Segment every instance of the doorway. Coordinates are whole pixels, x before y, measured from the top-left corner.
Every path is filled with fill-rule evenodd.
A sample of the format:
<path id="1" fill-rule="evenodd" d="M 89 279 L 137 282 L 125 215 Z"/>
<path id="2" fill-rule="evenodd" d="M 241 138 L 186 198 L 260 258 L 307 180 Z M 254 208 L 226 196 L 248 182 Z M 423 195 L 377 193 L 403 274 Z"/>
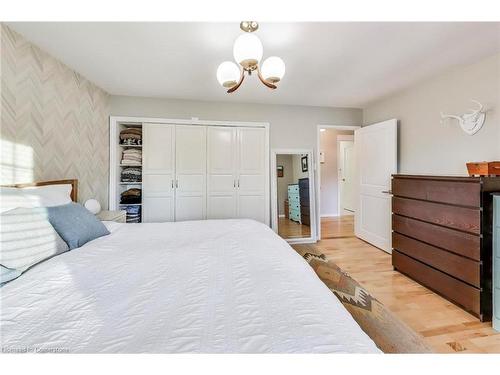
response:
<path id="1" fill-rule="evenodd" d="M 315 221 L 314 191 L 313 187 L 314 179 L 312 157 L 312 150 L 273 150 L 272 157 L 272 225 L 273 229 L 281 237 L 291 243 L 302 243 L 315 242 L 316 238 Z"/>
<path id="2" fill-rule="evenodd" d="M 337 158 L 338 180 L 338 211 L 339 216 L 350 215 L 354 215 L 355 211 L 355 180 L 355 164 L 354 141 L 353 135 L 339 135 L 337 138 Z"/>
<path id="3" fill-rule="evenodd" d="M 354 236 L 354 216 L 356 209 L 356 175 L 354 133 L 360 127 L 354 126 L 328 125 L 318 125 L 317 146 L 319 163 L 317 170 L 319 191 L 318 202 L 318 230 L 319 238 L 330 238 Z"/>

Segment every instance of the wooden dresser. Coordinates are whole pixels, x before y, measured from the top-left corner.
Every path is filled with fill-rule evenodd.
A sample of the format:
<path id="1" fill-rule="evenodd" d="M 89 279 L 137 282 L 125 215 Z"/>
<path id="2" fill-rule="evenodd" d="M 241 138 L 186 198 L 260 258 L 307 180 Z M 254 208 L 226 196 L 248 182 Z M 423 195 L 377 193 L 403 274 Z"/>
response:
<path id="1" fill-rule="evenodd" d="M 289 219 L 301 223 L 300 204 L 299 184 L 288 184 L 288 192 L 289 214 Z"/>
<path id="2" fill-rule="evenodd" d="M 493 310 L 492 325 L 495 330 L 500 331 L 500 193 L 496 193 L 493 197 L 494 201 L 494 209 L 493 232 Z"/>
<path id="3" fill-rule="evenodd" d="M 309 184 L 309 178 L 303 178 L 299 180 L 299 185 L 300 205 L 301 223 L 305 225 L 310 226 L 310 207 Z"/>
<path id="4" fill-rule="evenodd" d="M 500 191 L 500 177 L 459 177 L 392 175 L 392 226 L 393 230 L 392 247 L 392 263 L 394 268 L 441 295 L 484 321 L 491 320 L 492 306 L 492 227 L 493 209 L 491 192 Z"/>

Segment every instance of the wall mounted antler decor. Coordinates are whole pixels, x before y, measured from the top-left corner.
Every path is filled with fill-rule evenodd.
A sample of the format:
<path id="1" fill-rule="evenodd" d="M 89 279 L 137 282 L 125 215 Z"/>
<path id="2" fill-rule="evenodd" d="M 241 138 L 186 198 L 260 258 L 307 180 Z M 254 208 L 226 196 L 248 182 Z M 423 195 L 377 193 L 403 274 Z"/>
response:
<path id="1" fill-rule="evenodd" d="M 447 119 L 453 119 L 457 120 L 463 131 L 469 135 L 473 135 L 479 131 L 482 127 L 484 125 L 486 113 L 485 113 L 483 105 L 479 102 L 475 100 L 471 101 L 478 104 L 479 108 L 475 110 L 470 110 L 471 112 L 459 116 L 457 115 L 446 115 L 441 112 L 441 124 Z"/>

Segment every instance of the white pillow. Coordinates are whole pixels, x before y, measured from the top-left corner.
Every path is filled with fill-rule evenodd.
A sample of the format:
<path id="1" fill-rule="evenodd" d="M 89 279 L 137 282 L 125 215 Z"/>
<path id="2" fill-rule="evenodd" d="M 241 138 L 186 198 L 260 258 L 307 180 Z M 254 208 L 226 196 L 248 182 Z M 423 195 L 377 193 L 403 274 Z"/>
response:
<path id="1" fill-rule="evenodd" d="M 72 185 L 68 184 L 59 184 L 55 185 L 51 185 L 31 187 L 22 188 L 22 194 L 30 203 L 32 207 L 47 207 L 58 206 L 66 204 L 72 202 L 71 197 Z"/>
<path id="2" fill-rule="evenodd" d="M 0 187 L 0 213 L 6 212 L 16 208 L 32 208 L 32 204 L 23 194 L 21 189 L 9 187 Z"/>
<path id="3" fill-rule="evenodd" d="M 68 246 L 58 234 L 48 220 L 47 208 L 16 208 L 0 215 L 0 284 L 7 282 L 17 277 L 32 266 L 46 259 L 69 250 Z"/>

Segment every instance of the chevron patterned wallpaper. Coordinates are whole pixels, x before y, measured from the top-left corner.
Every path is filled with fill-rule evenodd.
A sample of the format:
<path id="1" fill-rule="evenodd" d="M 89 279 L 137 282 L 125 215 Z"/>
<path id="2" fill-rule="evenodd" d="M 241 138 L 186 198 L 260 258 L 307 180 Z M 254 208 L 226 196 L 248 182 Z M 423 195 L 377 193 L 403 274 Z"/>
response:
<path id="1" fill-rule="evenodd" d="M 109 128 L 108 124 L 109 112 L 109 95 L 104 91 L 6 26 L 1 24 L 1 63 L 0 67 L 1 83 L 1 106 L 0 110 L 1 126 L 1 184 L 28 182 L 53 179 L 74 178 L 79 179 L 79 201 L 83 202 L 89 198 L 97 198 L 103 207 L 108 206 Z"/>

